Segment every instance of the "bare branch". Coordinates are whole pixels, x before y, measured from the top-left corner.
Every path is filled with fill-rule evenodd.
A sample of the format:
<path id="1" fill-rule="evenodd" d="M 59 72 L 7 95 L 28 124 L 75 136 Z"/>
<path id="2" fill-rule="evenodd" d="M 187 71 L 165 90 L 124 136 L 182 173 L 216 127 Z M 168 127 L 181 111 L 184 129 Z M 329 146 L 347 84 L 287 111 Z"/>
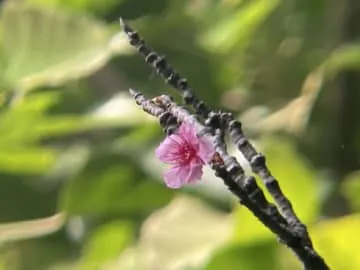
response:
<path id="1" fill-rule="evenodd" d="M 285 244 L 296 254 L 303 264 L 305 270 L 325 270 L 330 269 L 319 254 L 314 250 L 306 227 L 296 215 L 291 204 L 282 191 L 277 180 L 271 174 L 266 164 L 264 155 L 258 153 L 242 132 L 241 123 L 235 120 L 230 113 L 212 111 L 203 101 L 198 99 L 190 88 L 186 79 L 181 77 L 166 61 L 164 57 L 160 57 L 157 53 L 147 46 L 142 38 L 132 29 L 120 19 L 120 23 L 130 42 L 140 53 L 145 59 L 167 83 L 179 91 L 183 97 L 185 103 L 192 106 L 198 115 L 204 119 L 206 126 L 199 122 L 195 115 L 191 115 L 188 111 L 174 103 L 169 96 L 163 95 L 152 100 L 147 100 L 143 95 L 132 90 L 130 92 L 134 97 L 137 103 L 148 113 L 159 118 L 160 123 L 168 134 L 174 133 L 179 122 L 186 121 L 192 124 L 197 129 L 199 136 L 206 134 L 212 137 L 214 146 L 217 152 L 210 166 L 215 170 L 215 174 L 222 179 L 232 193 L 238 197 L 241 203 L 247 207 L 265 226 L 278 236 L 281 242 Z M 244 171 L 234 157 L 227 154 L 224 138 L 225 130 L 227 130 L 233 142 L 248 161 L 254 173 L 258 174 L 275 201 L 280 210 L 274 205 L 267 201 L 262 190 L 258 186 L 253 176 L 246 176 Z"/>

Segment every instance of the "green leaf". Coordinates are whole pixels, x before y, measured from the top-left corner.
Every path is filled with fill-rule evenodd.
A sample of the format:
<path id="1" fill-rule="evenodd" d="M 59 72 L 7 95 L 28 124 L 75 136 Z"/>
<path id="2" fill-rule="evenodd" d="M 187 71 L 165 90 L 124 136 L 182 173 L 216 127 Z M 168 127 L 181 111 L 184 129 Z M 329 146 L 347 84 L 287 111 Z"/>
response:
<path id="1" fill-rule="evenodd" d="M 29 174 L 41 174 L 46 172 L 50 170 L 52 165 L 54 165 L 56 160 L 56 153 L 53 149 L 39 148 L 23 148 L 19 149 L 0 149 L 0 170 L 1 172 L 18 174 L 22 173 Z"/>
<path id="2" fill-rule="evenodd" d="M 41 139 L 56 135 L 62 135 L 93 128 L 97 124 L 86 117 L 68 116 L 46 116 L 46 114 L 53 105 L 59 101 L 59 92 L 46 92 L 42 93 L 32 93 L 31 95 L 27 95 L 13 104 L 8 109 L 3 111 L 0 120 L 0 132 L 2 135 L 2 143 L 0 147 L 0 151 L 6 149 L 8 152 L 15 148 L 15 154 L 17 151 L 16 149 L 20 147 L 21 149 L 31 147 Z"/>
<path id="3" fill-rule="evenodd" d="M 6 269 L 24 269 L 28 270 L 49 269 L 58 269 L 58 263 L 71 257 L 77 252 L 76 246 L 69 242 L 64 235 L 60 232 L 53 235 L 49 235 L 41 239 L 37 238 L 29 240 L 22 241 L 15 243 L 11 243 L 4 248 L 6 256 Z M 47 220 L 43 220 L 44 224 L 39 223 L 39 227 L 33 226 L 32 231 L 38 231 L 42 229 L 46 223 L 53 225 L 54 221 L 50 218 Z M 21 254 L 21 259 L 11 260 L 11 254 Z M 60 227 L 56 229 L 62 228 Z"/>
<path id="4" fill-rule="evenodd" d="M 319 212 L 320 203 L 318 195 L 318 185 L 316 182 L 316 173 L 315 171 L 291 142 L 276 137 L 264 140 L 264 152 L 267 158 L 267 164 L 269 169 L 279 182 L 281 189 L 290 201 L 296 213 L 303 222 L 307 224 L 314 222 Z"/>
<path id="5" fill-rule="evenodd" d="M 0 132 L 2 135 L 2 144 L 0 148 L 10 148 L 13 146 L 25 145 L 26 143 L 33 142 L 36 136 L 35 137 L 36 128 L 46 111 L 57 102 L 59 97 L 58 93 L 53 92 L 47 93 L 39 93 L 27 96 L 13 103 L 11 107 L 3 111 L 0 120 Z"/>
<path id="6" fill-rule="evenodd" d="M 121 253 L 130 243 L 134 241 L 134 235 L 133 224 L 120 220 L 115 220 L 111 222 L 101 226 L 97 228 L 88 241 L 85 246 L 84 251 L 80 264 L 77 269 L 85 269 L 89 270 L 94 269 L 100 269 L 102 265 L 109 261 L 117 258 Z"/>
<path id="7" fill-rule="evenodd" d="M 205 270 L 216 270 L 218 269 L 235 270 L 239 269 L 244 270 L 275 269 L 279 269 L 278 265 L 277 260 L 276 248 L 278 244 L 274 241 L 263 243 L 262 244 L 240 245 L 233 245 L 222 249 L 213 256 L 210 261 L 204 269 Z"/>
<path id="8" fill-rule="evenodd" d="M 272 174 L 278 181 L 283 192 L 291 202 L 295 211 L 301 220 L 306 224 L 313 222 L 319 211 L 319 205 L 316 182 L 315 181 L 315 173 L 313 170 L 300 155 L 289 141 L 273 138 L 269 138 L 261 142 L 264 148 L 263 151 L 267 159 L 267 164 Z M 270 239 L 274 239 L 274 235 L 266 228 L 244 207 L 238 207 L 234 214 L 238 224 L 236 228 L 234 241 L 242 243 L 250 243 Z M 267 198 L 271 198 L 270 195 L 266 192 Z"/>
<path id="9" fill-rule="evenodd" d="M 236 225 L 235 225 L 233 241 L 239 243 L 246 245 L 254 243 L 260 243 L 266 241 L 270 239 L 275 239 L 274 235 L 270 231 L 246 208 L 242 206 L 238 207 L 237 205 L 234 212 L 234 217 L 236 221 Z"/>
<path id="10" fill-rule="evenodd" d="M 85 11 L 90 11 L 99 14 L 104 14 L 114 9 L 115 7 L 120 5 L 124 0 L 110 0 L 106 1 L 88 0 L 75 0 L 71 1 L 55 0 L 26 0 L 26 3 L 32 4 L 40 6 L 60 7 L 69 9 L 70 10 L 75 10 L 84 12 Z"/>
<path id="11" fill-rule="evenodd" d="M 360 225 L 360 215 L 350 215 L 345 217 L 323 221 L 310 230 L 315 248 L 324 258 L 329 265 L 331 269 L 360 269 L 360 258 L 358 255 L 360 252 L 360 245 L 359 247 L 360 236 L 358 232 Z"/>
<path id="12" fill-rule="evenodd" d="M 141 123 L 147 123 L 146 115 L 138 109 L 132 100 L 123 100 L 129 103 L 128 109 L 123 108 L 124 113 L 115 117 L 110 117 L 94 114 L 80 115 L 82 116 L 75 115 L 53 114 L 49 115 L 47 114 L 54 104 L 59 102 L 61 92 L 48 91 L 39 93 L 33 92 L 27 95 L 20 100 L 16 102 L 10 107 L 2 113 L 0 120 L 0 132 L 2 135 L 2 144 L 0 148 L 11 148 L 10 146 L 27 146 L 35 143 L 42 139 L 47 139 L 55 136 L 57 137 L 97 129 L 105 129 L 130 127 L 137 126 Z"/>
<path id="13" fill-rule="evenodd" d="M 71 181 L 65 189 L 60 200 L 60 207 L 67 212 L 75 214 L 82 214 L 123 213 L 141 215 L 166 204 L 172 198 L 172 192 L 157 182 L 150 179 L 141 172 L 136 165 L 129 160 L 129 158 L 121 155 L 112 154 L 110 155 L 97 155 L 88 163 L 81 175 Z"/>
<path id="14" fill-rule="evenodd" d="M 1 52 L 3 56 L 5 65 L 1 75 L 7 87 L 24 91 L 43 85 L 59 85 L 68 80 L 78 78 L 90 74 L 105 64 L 111 55 L 112 49 L 109 42 L 110 34 L 104 24 L 80 14 L 69 14 L 49 9 L 43 9 L 22 4 L 16 4 L 9 2 L 2 7 L 0 26 L 0 32 L 3 43 Z"/>
<path id="15" fill-rule="evenodd" d="M 344 181 L 343 182 L 341 188 L 343 193 L 349 201 L 352 207 L 355 211 L 360 211 L 360 195 L 359 197 L 360 191 L 360 171 L 356 171 L 348 175 Z"/>
<path id="16" fill-rule="evenodd" d="M 333 51 L 323 64 L 325 71 L 331 75 L 345 69 L 359 69 L 360 67 L 360 45 L 356 44 L 347 44 L 340 47 Z"/>
<path id="17" fill-rule="evenodd" d="M 139 242 L 134 249 L 130 249 L 123 253 L 110 269 L 134 269 L 138 270 L 147 269 L 198 269 L 206 263 L 217 249 L 227 242 L 231 233 L 231 220 L 229 215 L 216 211 L 198 199 L 193 198 L 186 196 L 182 196 L 176 198 L 166 207 L 154 213 L 143 223 Z"/>
<path id="18" fill-rule="evenodd" d="M 203 46 L 211 51 L 219 53 L 228 53 L 236 47 L 240 45 L 243 49 L 250 43 L 252 35 L 256 32 L 257 28 L 261 25 L 267 17 L 282 1 L 276 0 L 258 0 L 256 1 L 251 1 L 245 8 L 241 8 L 232 15 L 226 18 L 212 29 L 206 33 L 201 37 L 200 41 Z"/>

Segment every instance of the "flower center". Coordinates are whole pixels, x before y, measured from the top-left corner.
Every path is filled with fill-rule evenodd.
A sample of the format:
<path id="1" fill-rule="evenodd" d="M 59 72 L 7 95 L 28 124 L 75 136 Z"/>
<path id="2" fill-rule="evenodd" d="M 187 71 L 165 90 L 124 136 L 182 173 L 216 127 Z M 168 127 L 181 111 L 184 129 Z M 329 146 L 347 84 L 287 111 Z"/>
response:
<path id="1" fill-rule="evenodd" d="M 189 163 L 192 159 L 196 157 L 196 150 L 192 145 L 188 144 L 185 144 L 181 146 L 179 153 L 179 161 L 181 164 L 185 164 Z"/>

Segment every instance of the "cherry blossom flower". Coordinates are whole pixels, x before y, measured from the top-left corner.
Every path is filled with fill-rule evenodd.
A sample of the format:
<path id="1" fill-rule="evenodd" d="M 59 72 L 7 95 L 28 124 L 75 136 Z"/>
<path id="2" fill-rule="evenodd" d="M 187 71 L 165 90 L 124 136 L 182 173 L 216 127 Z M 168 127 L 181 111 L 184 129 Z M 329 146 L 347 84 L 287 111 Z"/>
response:
<path id="1" fill-rule="evenodd" d="M 180 188 L 183 184 L 193 183 L 201 179 L 203 173 L 202 166 L 210 162 L 215 152 L 214 148 L 208 136 L 204 136 L 198 137 L 195 128 L 188 123 L 182 123 L 175 133 L 165 138 L 158 147 L 155 152 L 156 156 L 164 163 L 172 165 L 173 166 L 164 173 L 164 179 L 167 186 L 171 188 Z"/>

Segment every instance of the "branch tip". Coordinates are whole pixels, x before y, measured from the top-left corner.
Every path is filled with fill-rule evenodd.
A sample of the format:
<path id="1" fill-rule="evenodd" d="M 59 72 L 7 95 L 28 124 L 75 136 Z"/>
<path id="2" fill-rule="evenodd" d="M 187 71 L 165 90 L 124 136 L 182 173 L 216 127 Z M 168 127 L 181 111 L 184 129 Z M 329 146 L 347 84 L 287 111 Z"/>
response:
<path id="1" fill-rule="evenodd" d="M 131 88 L 129 88 L 129 92 L 132 97 L 136 97 L 139 93 L 140 95 L 140 92 L 138 92 Z"/>

